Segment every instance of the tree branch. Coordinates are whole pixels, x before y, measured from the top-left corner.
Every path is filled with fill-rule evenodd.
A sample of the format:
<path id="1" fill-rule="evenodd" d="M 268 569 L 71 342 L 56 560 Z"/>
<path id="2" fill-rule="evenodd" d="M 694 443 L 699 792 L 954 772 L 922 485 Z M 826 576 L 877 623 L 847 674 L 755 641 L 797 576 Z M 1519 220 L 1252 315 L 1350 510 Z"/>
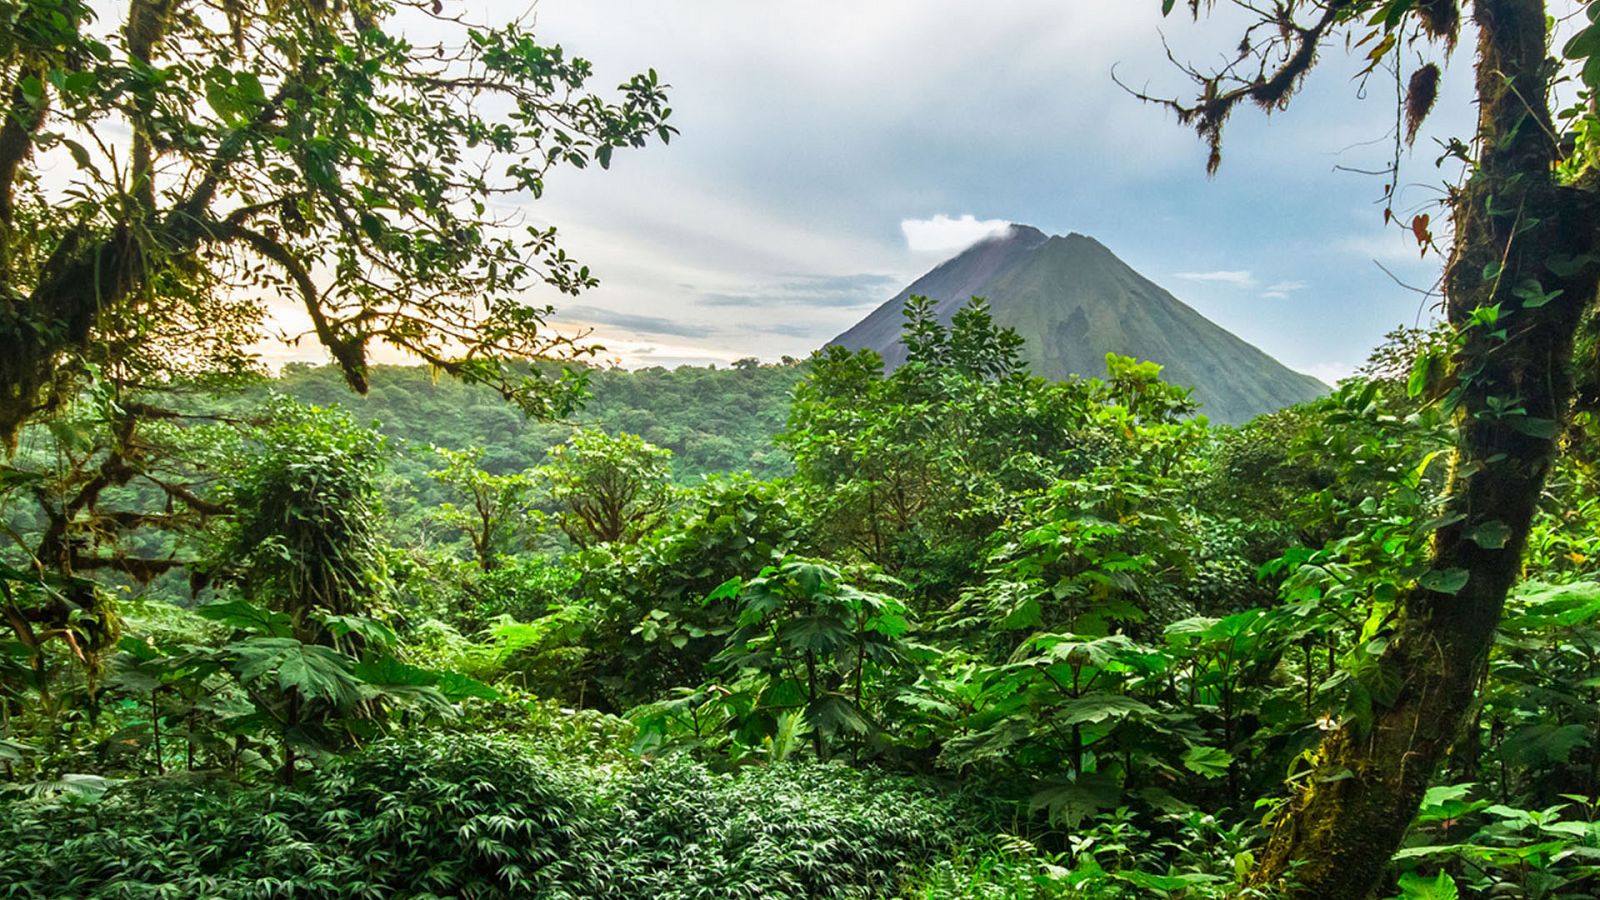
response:
<path id="1" fill-rule="evenodd" d="M 1112 70 L 1112 78 L 1117 85 L 1137 99 L 1173 110 L 1180 124 L 1194 128 L 1210 149 L 1206 172 L 1214 175 L 1220 166 L 1222 132 L 1228 118 L 1240 102 L 1251 101 L 1268 113 L 1282 109 L 1314 65 L 1321 42 L 1355 4 L 1355 0 L 1331 0 L 1313 25 L 1302 26 L 1294 18 L 1291 4 L 1281 4 L 1266 18 L 1282 35 L 1259 50 L 1252 47 L 1248 36 L 1241 45 L 1239 60 L 1219 73 L 1203 74 L 1190 67 L 1178 64 L 1201 88 L 1201 98 L 1192 104 L 1156 96 L 1128 87 Z M 1240 78 L 1232 74 L 1236 65 L 1252 55 L 1262 60 L 1261 70 L 1253 78 Z M 1267 65 L 1265 59 L 1272 48 L 1283 43 L 1292 45 L 1284 60 L 1274 68 Z M 1232 88 L 1223 88 L 1230 80 L 1238 83 Z"/>
<path id="2" fill-rule="evenodd" d="M 220 237 L 239 240 L 283 269 L 295 286 L 319 340 L 337 360 L 352 388 L 363 394 L 367 391 L 366 364 L 362 342 L 357 338 L 341 336 L 322 309 L 320 292 L 301 261 L 284 245 L 261 233 L 238 224 L 215 222 L 210 229 Z"/>

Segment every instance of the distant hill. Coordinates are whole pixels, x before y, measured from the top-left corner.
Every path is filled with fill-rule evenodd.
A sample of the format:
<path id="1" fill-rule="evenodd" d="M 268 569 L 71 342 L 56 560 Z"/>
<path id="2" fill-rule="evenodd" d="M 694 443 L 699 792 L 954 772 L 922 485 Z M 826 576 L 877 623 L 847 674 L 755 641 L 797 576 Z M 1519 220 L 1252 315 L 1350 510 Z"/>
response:
<path id="1" fill-rule="evenodd" d="M 215 401 L 225 407 L 247 408 L 274 391 L 308 403 L 347 407 L 360 423 L 373 422 L 403 450 L 435 444 L 456 449 L 484 447 L 486 469 L 513 473 L 543 462 L 547 448 L 568 438 L 574 425 L 635 433 L 673 452 L 674 475 L 680 483 L 693 484 L 701 475 L 747 470 L 764 479 L 789 474 L 793 468 L 787 453 L 774 445 L 773 438 L 785 425 L 793 386 L 806 372 L 806 365 L 774 365 L 744 368 L 596 369 L 590 373 L 591 397 L 569 423 L 532 422 L 492 389 L 434 376 L 425 366 L 373 366 L 369 393 L 363 397 L 350 391 L 336 367 L 290 364 L 276 377 L 242 393 Z M 402 451 L 393 462 L 393 471 L 431 503 L 445 498 L 425 474 L 432 460 Z"/>
<path id="2" fill-rule="evenodd" d="M 1026 341 L 1022 353 L 1034 374 L 1050 379 L 1105 375 L 1105 356 L 1109 351 L 1162 364 L 1166 381 L 1193 387 L 1204 413 L 1215 422 L 1235 424 L 1322 395 L 1330 389 L 1315 378 L 1289 369 L 1262 351 L 1215 324 L 1127 265 L 1099 242 L 1083 235 L 1049 236 L 1030 226 L 1012 225 L 1008 233 L 981 242 L 930 271 L 831 342 L 852 349 L 869 347 L 881 353 L 891 369 L 905 361 L 905 350 L 900 341 L 903 303 L 914 294 L 934 299 L 939 318 L 945 324 L 973 295 L 987 298 L 997 323 L 1014 328 Z"/>

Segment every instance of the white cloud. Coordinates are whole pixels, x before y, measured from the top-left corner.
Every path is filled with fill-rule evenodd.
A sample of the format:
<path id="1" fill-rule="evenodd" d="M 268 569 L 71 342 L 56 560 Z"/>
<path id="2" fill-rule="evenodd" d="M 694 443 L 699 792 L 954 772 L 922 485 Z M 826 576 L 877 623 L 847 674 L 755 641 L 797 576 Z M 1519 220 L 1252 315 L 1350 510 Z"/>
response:
<path id="1" fill-rule="evenodd" d="M 1348 362 L 1338 361 L 1330 361 L 1311 364 L 1299 367 L 1300 371 L 1316 378 L 1329 385 L 1334 385 L 1340 380 L 1354 375 L 1356 367 Z"/>
<path id="2" fill-rule="evenodd" d="M 1205 272 L 1189 272 L 1177 273 L 1176 277 L 1191 281 L 1226 284 L 1238 287 L 1248 288 L 1256 286 L 1256 280 L 1252 272 L 1245 270 L 1220 270 Z"/>
<path id="3" fill-rule="evenodd" d="M 604 349 L 589 361 L 597 363 L 613 365 L 628 369 L 634 369 L 657 366 L 672 368 L 682 365 L 704 366 L 710 364 L 725 365 L 741 357 L 751 355 L 730 351 L 719 351 L 692 344 L 664 343 L 639 337 L 624 337 L 613 331 L 603 331 L 606 326 L 597 326 L 596 337 Z"/>
<path id="4" fill-rule="evenodd" d="M 1288 298 L 1290 294 L 1304 289 L 1309 286 L 1305 281 L 1287 280 L 1277 282 L 1267 286 L 1262 295 L 1263 299 L 1283 300 Z"/>
<path id="5" fill-rule="evenodd" d="M 950 252 L 962 250 L 983 239 L 1005 233 L 1011 224 L 1003 219 L 979 220 L 969 213 L 954 218 L 942 213 L 927 219 L 905 219 L 901 221 L 901 229 L 911 250 L 921 252 Z"/>

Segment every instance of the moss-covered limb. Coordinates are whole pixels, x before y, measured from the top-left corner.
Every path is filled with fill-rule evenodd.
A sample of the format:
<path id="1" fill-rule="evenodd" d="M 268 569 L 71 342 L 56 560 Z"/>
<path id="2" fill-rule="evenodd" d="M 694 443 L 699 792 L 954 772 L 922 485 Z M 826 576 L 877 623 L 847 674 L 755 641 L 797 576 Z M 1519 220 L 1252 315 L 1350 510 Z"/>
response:
<path id="1" fill-rule="evenodd" d="M 1250 880 L 1251 885 L 1282 887 L 1286 896 L 1300 898 L 1359 898 L 1367 896 L 1402 838 L 1439 762 L 1446 756 L 1474 693 L 1474 686 L 1493 630 L 1456 629 L 1432 619 L 1409 620 L 1383 659 L 1384 666 L 1409 675 L 1396 699 L 1376 716 L 1371 729 L 1364 732 L 1351 723 L 1332 733 L 1317 752 L 1315 766 L 1277 827 Z M 1499 609 L 1493 589 L 1487 585 L 1474 596 L 1459 595 L 1464 603 Z"/>
<path id="2" fill-rule="evenodd" d="M 1256 885 L 1283 885 L 1290 878 L 1289 897 L 1366 897 L 1398 845 L 1436 768 L 1447 754 L 1474 696 L 1509 587 L 1519 573 L 1521 553 L 1553 450 L 1553 439 L 1530 437 L 1500 419 L 1465 418 L 1451 488 L 1451 509 L 1469 518 L 1439 533 L 1435 567 L 1467 571 L 1468 583 L 1455 595 L 1417 589 L 1406 597 L 1395 637 L 1379 665 L 1403 680 L 1393 702 L 1377 710 L 1371 728 L 1364 733 L 1350 723 L 1329 736 L 1317 753 L 1315 769 L 1280 821 L 1249 882 Z M 1551 330 L 1539 341 L 1485 369 L 1502 375 L 1540 376 L 1552 386 L 1564 383 L 1572 331 Z M 1511 531 L 1503 546 L 1487 548 L 1472 539 L 1473 529 L 1488 521 L 1500 522 Z"/>
<path id="3" fill-rule="evenodd" d="M 1455 244 L 1446 275 L 1447 315 L 1463 337 L 1454 363 L 1459 427 L 1446 510 L 1459 519 L 1436 533 L 1434 570 L 1467 574 L 1467 583 L 1454 593 L 1417 588 L 1404 598 L 1396 633 L 1380 664 L 1399 679 L 1400 689 L 1364 732 L 1351 723 L 1331 734 L 1317 752 L 1314 770 L 1281 818 L 1248 883 L 1282 888 L 1290 898 L 1364 898 L 1378 882 L 1473 700 L 1508 590 L 1519 573 L 1522 549 L 1555 449 L 1555 436 L 1573 398 L 1570 364 L 1575 331 L 1596 294 L 1596 265 L 1587 257 L 1600 251 L 1591 193 L 1555 184 L 1549 171 L 1556 144 L 1547 104 L 1546 31 L 1543 3 L 1532 0 L 1477 2 L 1480 121 L 1478 166 L 1469 184 L 1455 199 Z M 1499 306 L 1498 318 L 1479 311 Z"/>

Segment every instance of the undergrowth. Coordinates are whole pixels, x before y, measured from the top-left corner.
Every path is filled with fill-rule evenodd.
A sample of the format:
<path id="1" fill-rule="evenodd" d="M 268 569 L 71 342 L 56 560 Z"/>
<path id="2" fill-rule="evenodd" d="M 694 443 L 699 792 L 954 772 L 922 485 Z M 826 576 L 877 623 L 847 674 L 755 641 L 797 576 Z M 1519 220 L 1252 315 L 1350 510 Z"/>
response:
<path id="1" fill-rule="evenodd" d="M 623 767 L 593 766 L 557 757 L 526 741 L 478 736 L 432 735 L 381 741 L 338 763 L 305 789 L 235 787 L 200 777 L 149 779 L 117 785 L 95 800 L 69 793 L 8 803 L 0 814 L 0 895 L 25 897 L 469 897 L 610 898 L 869 897 L 895 894 L 908 875 L 969 837 L 963 800 L 902 779 L 857 772 L 840 765 L 784 764 L 719 774 L 678 755 Z"/>

